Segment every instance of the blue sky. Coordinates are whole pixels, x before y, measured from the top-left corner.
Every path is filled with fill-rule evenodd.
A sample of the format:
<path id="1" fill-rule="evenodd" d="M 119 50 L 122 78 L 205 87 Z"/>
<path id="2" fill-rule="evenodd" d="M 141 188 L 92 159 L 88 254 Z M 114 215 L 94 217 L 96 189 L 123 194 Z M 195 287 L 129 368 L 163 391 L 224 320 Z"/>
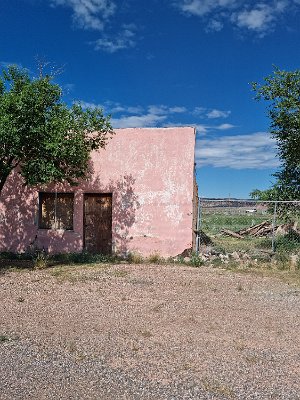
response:
<path id="1" fill-rule="evenodd" d="M 197 127 L 196 157 L 197 165 L 197 176 L 200 194 L 209 197 L 248 197 L 250 191 L 255 188 L 263 189 L 269 187 L 273 179 L 271 175 L 279 165 L 275 145 L 267 133 L 269 121 L 266 117 L 266 104 L 254 102 L 249 82 L 260 81 L 272 72 L 272 64 L 289 71 L 300 67 L 300 0 L 118 0 L 1 0 L 0 7 L 0 66 L 15 63 L 36 72 L 36 57 L 45 59 L 64 71 L 57 79 L 64 89 L 64 97 L 67 102 L 78 101 L 91 106 L 98 105 L 111 114 L 113 127 L 192 125 Z"/>

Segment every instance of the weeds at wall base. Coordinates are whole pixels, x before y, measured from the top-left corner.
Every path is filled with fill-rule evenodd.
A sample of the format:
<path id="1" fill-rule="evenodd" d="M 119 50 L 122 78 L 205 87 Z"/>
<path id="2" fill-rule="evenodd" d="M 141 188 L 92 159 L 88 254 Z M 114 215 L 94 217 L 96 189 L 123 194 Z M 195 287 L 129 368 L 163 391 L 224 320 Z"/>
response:
<path id="1" fill-rule="evenodd" d="M 49 259 L 49 257 L 44 250 L 36 252 L 33 256 L 33 265 L 34 269 L 43 269 L 47 268 Z"/>
<path id="2" fill-rule="evenodd" d="M 42 269 L 52 267 L 65 265 L 90 264 L 153 264 L 184 265 L 198 268 L 202 266 L 207 266 L 231 270 L 240 270 L 265 269 L 284 271 L 300 271 L 300 254 L 291 254 L 286 251 L 279 251 L 271 255 L 265 254 L 250 256 L 243 260 L 242 256 L 246 254 L 241 252 L 241 259 L 235 260 L 231 254 L 221 254 L 210 259 L 206 259 L 201 255 L 193 253 L 188 257 L 179 256 L 175 257 L 163 258 L 157 251 L 147 257 L 143 257 L 140 253 L 136 252 L 128 253 L 126 257 L 115 255 L 91 254 L 87 252 L 49 255 L 42 251 L 33 254 L 17 254 L 5 252 L 0 254 L 0 270 L 11 269 L 17 269 L 21 270 L 30 269 Z"/>
<path id="3" fill-rule="evenodd" d="M 145 260 L 142 255 L 138 252 L 130 252 L 127 256 L 126 260 L 127 258 L 128 263 L 133 264 L 141 264 L 145 262 Z"/>
<path id="4" fill-rule="evenodd" d="M 158 252 L 154 252 L 150 254 L 146 259 L 149 263 L 158 264 L 164 263 L 165 261 L 166 260 L 162 257 L 160 255 Z"/>

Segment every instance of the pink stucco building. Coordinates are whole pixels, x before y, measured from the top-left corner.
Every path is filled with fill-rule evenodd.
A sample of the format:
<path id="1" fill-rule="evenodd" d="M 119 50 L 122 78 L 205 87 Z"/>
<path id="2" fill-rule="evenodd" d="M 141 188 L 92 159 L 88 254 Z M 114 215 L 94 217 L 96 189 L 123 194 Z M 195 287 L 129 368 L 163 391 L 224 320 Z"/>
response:
<path id="1" fill-rule="evenodd" d="M 106 253 L 116 252 L 123 253 L 136 251 L 146 256 L 157 251 L 161 256 L 174 256 L 193 246 L 196 218 L 197 190 L 194 174 L 195 129 L 191 127 L 115 129 L 116 133 L 109 142 L 106 149 L 92 153 L 91 160 L 93 173 L 88 179 L 75 187 L 59 184 L 33 188 L 23 186 L 17 171 L 11 174 L 2 192 L 0 206 L 0 251 L 24 252 L 34 248 L 44 248 L 50 252 L 79 252 L 83 250 Z"/>

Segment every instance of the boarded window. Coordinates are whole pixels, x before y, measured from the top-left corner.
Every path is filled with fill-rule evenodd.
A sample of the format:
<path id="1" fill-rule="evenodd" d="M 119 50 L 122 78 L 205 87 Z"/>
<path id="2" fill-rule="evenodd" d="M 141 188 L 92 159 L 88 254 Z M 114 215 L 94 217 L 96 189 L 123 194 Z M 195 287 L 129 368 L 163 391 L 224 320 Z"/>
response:
<path id="1" fill-rule="evenodd" d="M 74 193 L 39 193 L 39 229 L 56 229 L 73 230 L 73 222 L 74 200 Z"/>

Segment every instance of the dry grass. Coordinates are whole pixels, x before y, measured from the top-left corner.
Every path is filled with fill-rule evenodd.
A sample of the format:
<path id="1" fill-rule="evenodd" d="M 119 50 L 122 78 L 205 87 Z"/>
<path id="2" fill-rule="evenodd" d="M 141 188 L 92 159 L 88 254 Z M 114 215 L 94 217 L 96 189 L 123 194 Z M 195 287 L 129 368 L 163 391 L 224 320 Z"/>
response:
<path id="1" fill-rule="evenodd" d="M 270 278 L 282 281 L 284 283 L 293 286 L 300 287 L 300 270 L 292 271 L 287 269 L 281 270 L 275 267 L 273 269 L 271 264 L 261 264 L 260 266 L 244 267 L 230 268 L 231 271 L 238 273 L 247 274 L 258 277 L 265 278 Z"/>

